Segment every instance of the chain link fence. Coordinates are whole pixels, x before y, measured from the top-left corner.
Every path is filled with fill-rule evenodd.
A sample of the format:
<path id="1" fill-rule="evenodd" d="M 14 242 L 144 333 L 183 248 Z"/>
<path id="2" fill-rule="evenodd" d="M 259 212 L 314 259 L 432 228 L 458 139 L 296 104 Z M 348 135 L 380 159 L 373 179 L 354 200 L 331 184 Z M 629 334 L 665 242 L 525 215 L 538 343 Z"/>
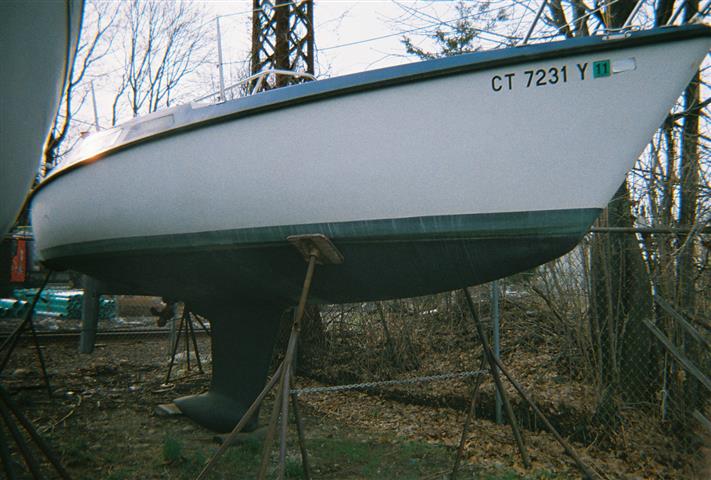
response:
<path id="1" fill-rule="evenodd" d="M 698 462 L 710 415 L 708 377 L 711 367 L 711 333 L 707 235 L 647 229 L 597 229 L 568 255 L 533 270 L 500 280 L 501 360 L 524 385 L 563 434 L 589 447 L 617 451 L 622 456 L 638 458 L 646 454 L 673 471 L 683 472 Z M 425 405 L 466 408 L 472 378 L 454 378 L 442 383 L 407 383 L 406 378 L 480 369 L 481 348 L 461 292 L 450 292 L 431 296 L 374 303 L 328 306 L 321 307 L 322 339 L 302 345 L 302 373 L 332 385 L 373 383 L 368 390 L 391 399 Z M 495 420 L 495 389 L 487 375 L 476 415 Z M 491 329 L 491 285 L 471 287 L 481 317 Z M 510 392 L 515 411 L 526 428 L 541 429 L 527 405 Z M 692 261 L 684 260 L 690 249 Z"/>

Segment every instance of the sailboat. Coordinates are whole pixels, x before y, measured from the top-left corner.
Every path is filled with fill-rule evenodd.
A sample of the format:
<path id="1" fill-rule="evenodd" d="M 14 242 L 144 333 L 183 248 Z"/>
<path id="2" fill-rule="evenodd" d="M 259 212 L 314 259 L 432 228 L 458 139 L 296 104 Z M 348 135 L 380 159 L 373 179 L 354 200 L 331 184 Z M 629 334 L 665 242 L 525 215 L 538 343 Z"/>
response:
<path id="1" fill-rule="evenodd" d="M 0 81 L 0 200 L 0 236 L 5 234 L 13 224 L 28 193 L 42 158 L 44 145 L 57 112 L 61 95 L 76 51 L 83 11 L 83 0 L 55 0 L 39 2 L 11 1 L 0 2 L 0 64 L 2 68 L 2 77 Z"/>
<path id="2" fill-rule="evenodd" d="M 319 266 L 309 300 L 318 303 L 340 303 L 422 295 L 483 283 L 540 265 L 571 250 L 607 204 L 711 47 L 711 29 L 701 24 L 636 32 L 626 32 L 470 54 L 404 65 L 296 85 L 214 105 L 188 104 L 148 115 L 89 137 L 75 154 L 43 181 L 32 197 L 32 220 L 39 254 L 52 268 L 71 268 L 100 279 L 116 291 L 138 292 L 186 301 L 190 308 L 209 317 L 213 324 L 213 378 L 210 393 L 178 400 L 179 408 L 200 423 L 217 431 L 230 431 L 262 387 L 280 316 L 298 297 L 303 282 L 304 260 L 287 240 L 291 235 L 323 234 L 344 256 L 343 264 Z"/>

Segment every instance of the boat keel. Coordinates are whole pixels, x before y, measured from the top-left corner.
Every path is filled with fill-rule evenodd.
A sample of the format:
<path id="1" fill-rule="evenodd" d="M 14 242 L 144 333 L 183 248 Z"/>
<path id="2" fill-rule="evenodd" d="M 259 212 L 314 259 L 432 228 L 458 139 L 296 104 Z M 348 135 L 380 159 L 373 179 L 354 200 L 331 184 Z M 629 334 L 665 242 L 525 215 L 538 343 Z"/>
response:
<path id="1" fill-rule="evenodd" d="M 226 302 L 222 305 L 191 306 L 210 319 L 212 331 L 211 335 L 212 347 L 212 377 L 209 391 L 203 394 L 182 397 L 173 401 L 183 414 L 202 426 L 219 433 L 225 433 L 232 430 L 264 387 L 280 322 L 286 306 L 281 304 L 261 304 L 236 306 Z M 244 431 L 254 430 L 257 426 L 258 411 L 249 422 Z"/>

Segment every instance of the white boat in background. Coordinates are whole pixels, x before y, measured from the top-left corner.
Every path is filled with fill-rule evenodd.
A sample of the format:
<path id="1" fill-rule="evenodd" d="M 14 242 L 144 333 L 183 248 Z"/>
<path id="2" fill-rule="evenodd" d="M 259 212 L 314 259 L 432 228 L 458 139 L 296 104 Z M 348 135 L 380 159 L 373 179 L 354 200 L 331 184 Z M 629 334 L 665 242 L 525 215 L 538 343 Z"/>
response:
<path id="1" fill-rule="evenodd" d="M 0 83 L 0 235 L 4 235 L 13 224 L 28 193 L 41 161 L 44 145 L 56 115 L 68 72 L 73 60 L 79 37 L 83 8 L 83 0 L 54 0 L 32 1 L 3 0 L 0 4 L 0 64 L 3 68 Z"/>
<path id="2" fill-rule="evenodd" d="M 193 309 L 208 316 L 213 324 L 213 382 L 208 395 L 179 400 L 179 407 L 200 423 L 220 432 L 230 430 L 262 387 L 281 311 L 297 299 L 303 281 L 304 261 L 286 239 L 290 235 L 319 233 L 328 236 L 345 257 L 343 264 L 320 267 L 311 288 L 312 301 L 334 303 L 421 295 L 482 283 L 539 265 L 572 249 L 624 181 L 625 176 L 696 71 L 711 46 L 711 28 L 697 25 L 586 38 L 451 57 L 301 84 L 210 106 L 187 105 L 146 116 L 88 138 L 76 154 L 43 182 L 33 196 L 32 219 L 38 251 L 49 265 L 81 271 L 120 289 L 185 300 Z"/>

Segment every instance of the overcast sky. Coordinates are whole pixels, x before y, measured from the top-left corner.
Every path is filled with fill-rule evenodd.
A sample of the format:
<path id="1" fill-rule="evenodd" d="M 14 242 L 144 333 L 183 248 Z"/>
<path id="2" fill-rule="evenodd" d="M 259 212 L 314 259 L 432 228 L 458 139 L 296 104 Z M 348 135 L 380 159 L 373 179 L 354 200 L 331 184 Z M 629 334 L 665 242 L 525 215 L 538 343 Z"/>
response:
<path id="1" fill-rule="evenodd" d="M 431 50 L 433 46 L 430 37 L 435 29 L 442 26 L 443 21 L 455 21 L 458 17 L 456 1 L 368 0 L 316 0 L 314 10 L 317 57 L 316 74 L 321 78 L 329 77 L 416 61 L 415 57 L 406 55 L 402 40 L 404 33 L 416 44 Z M 249 74 L 247 61 L 251 45 L 252 0 L 205 0 L 205 25 L 211 38 L 216 38 L 216 16 L 220 19 L 226 85 L 235 83 Z M 525 0 L 518 2 L 507 0 L 469 2 L 481 15 L 477 25 L 485 28 L 486 17 L 496 18 L 494 31 L 480 33 L 480 38 L 487 40 L 482 45 L 483 49 L 496 48 L 502 34 L 520 39 L 524 36 L 540 4 L 540 0 Z M 182 104 L 217 89 L 217 41 L 213 53 L 192 86 L 182 87 L 175 101 Z M 106 126 L 116 86 L 109 75 L 97 76 L 96 87 L 99 114 L 102 125 Z M 76 117 L 85 129 L 93 123 L 93 111 L 87 102 Z M 550 35 L 551 29 L 540 21 L 532 41 L 549 41 L 553 38 L 537 39 L 535 35 L 544 30 Z M 109 66 L 116 67 L 118 58 L 113 61 L 109 60 Z M 638 18 L 643 21 L 644 11 Z M 276 3 L 287 0 L 272 0 Z"/>
<path id="2" fill-rule="evenodd" d="M 427 27 L 431 27 L 439 19 L 456 19 L 455 1 L 423 1 L 363 0 L 359 1 L 321 0 L 315 2 L 314 16 L 317 53 L 317 76 L 323 78 L 393 65 L 417 60 L 411 56 L 406 56 L 401 40 L 403 31 L 418 28 L 413 34 L 424 41 Z M 220 17 L 220 23 L 226 84 L 233 84 L 248 75 L 248 59 L 251 43 L 252 0 L 205 0 L 206 27 L 216 39 L 216 17 Z M 105 127 L 110 121 L 110 109 L 116 88 L 115 81 L 103 72 L 116 70 L 120 61 L 120 52 L 116 47 L 114 60 L 108 59 L 96 79 L 96 93 L 100 123 Z M 93 123 L 93 108 L 86 102 L 75 119 L 80 130 L 88 129 Z M 178 103 L 190 100 L 208 92 L 204 83 L 197 90 L 189 89 L 187 95 L 180 96 Z M 204 70 L 213 78 L 212 83 L 216 85 L 216 69 L 206 66 Z M 214 58 L 207 59 L 214 67 L 218 63 L 217 46 L 215 41 Z M 418 18 L 413 18 L 413 12 L 417 12 Z"/>
<path id="3" fill-rule="evenodd" d="M 322 75 L 333 76 L 413 61 L 411 57 L 405 57 L 400 32 L 415 24 L 421 26 L 427 23 L 413 19 L 409 9 L 415 9 L 425 15 L 432 15 L 431 23 L 437 18 L 455 18 L 454 7 L 455 3 L 450 1 L 411 1 L 397 2 L 390 0 L 365 0 L 357 1 L 335 0 L 321 0 L 315 2 L 314 12 L 318 63 Z M 238 62 L 245 59 L 250 49 L 251 8 L 252 0 L 213 0 L 207 2 L 207 9 L 220 18 L 225 58 L 225 62 Z"/>

